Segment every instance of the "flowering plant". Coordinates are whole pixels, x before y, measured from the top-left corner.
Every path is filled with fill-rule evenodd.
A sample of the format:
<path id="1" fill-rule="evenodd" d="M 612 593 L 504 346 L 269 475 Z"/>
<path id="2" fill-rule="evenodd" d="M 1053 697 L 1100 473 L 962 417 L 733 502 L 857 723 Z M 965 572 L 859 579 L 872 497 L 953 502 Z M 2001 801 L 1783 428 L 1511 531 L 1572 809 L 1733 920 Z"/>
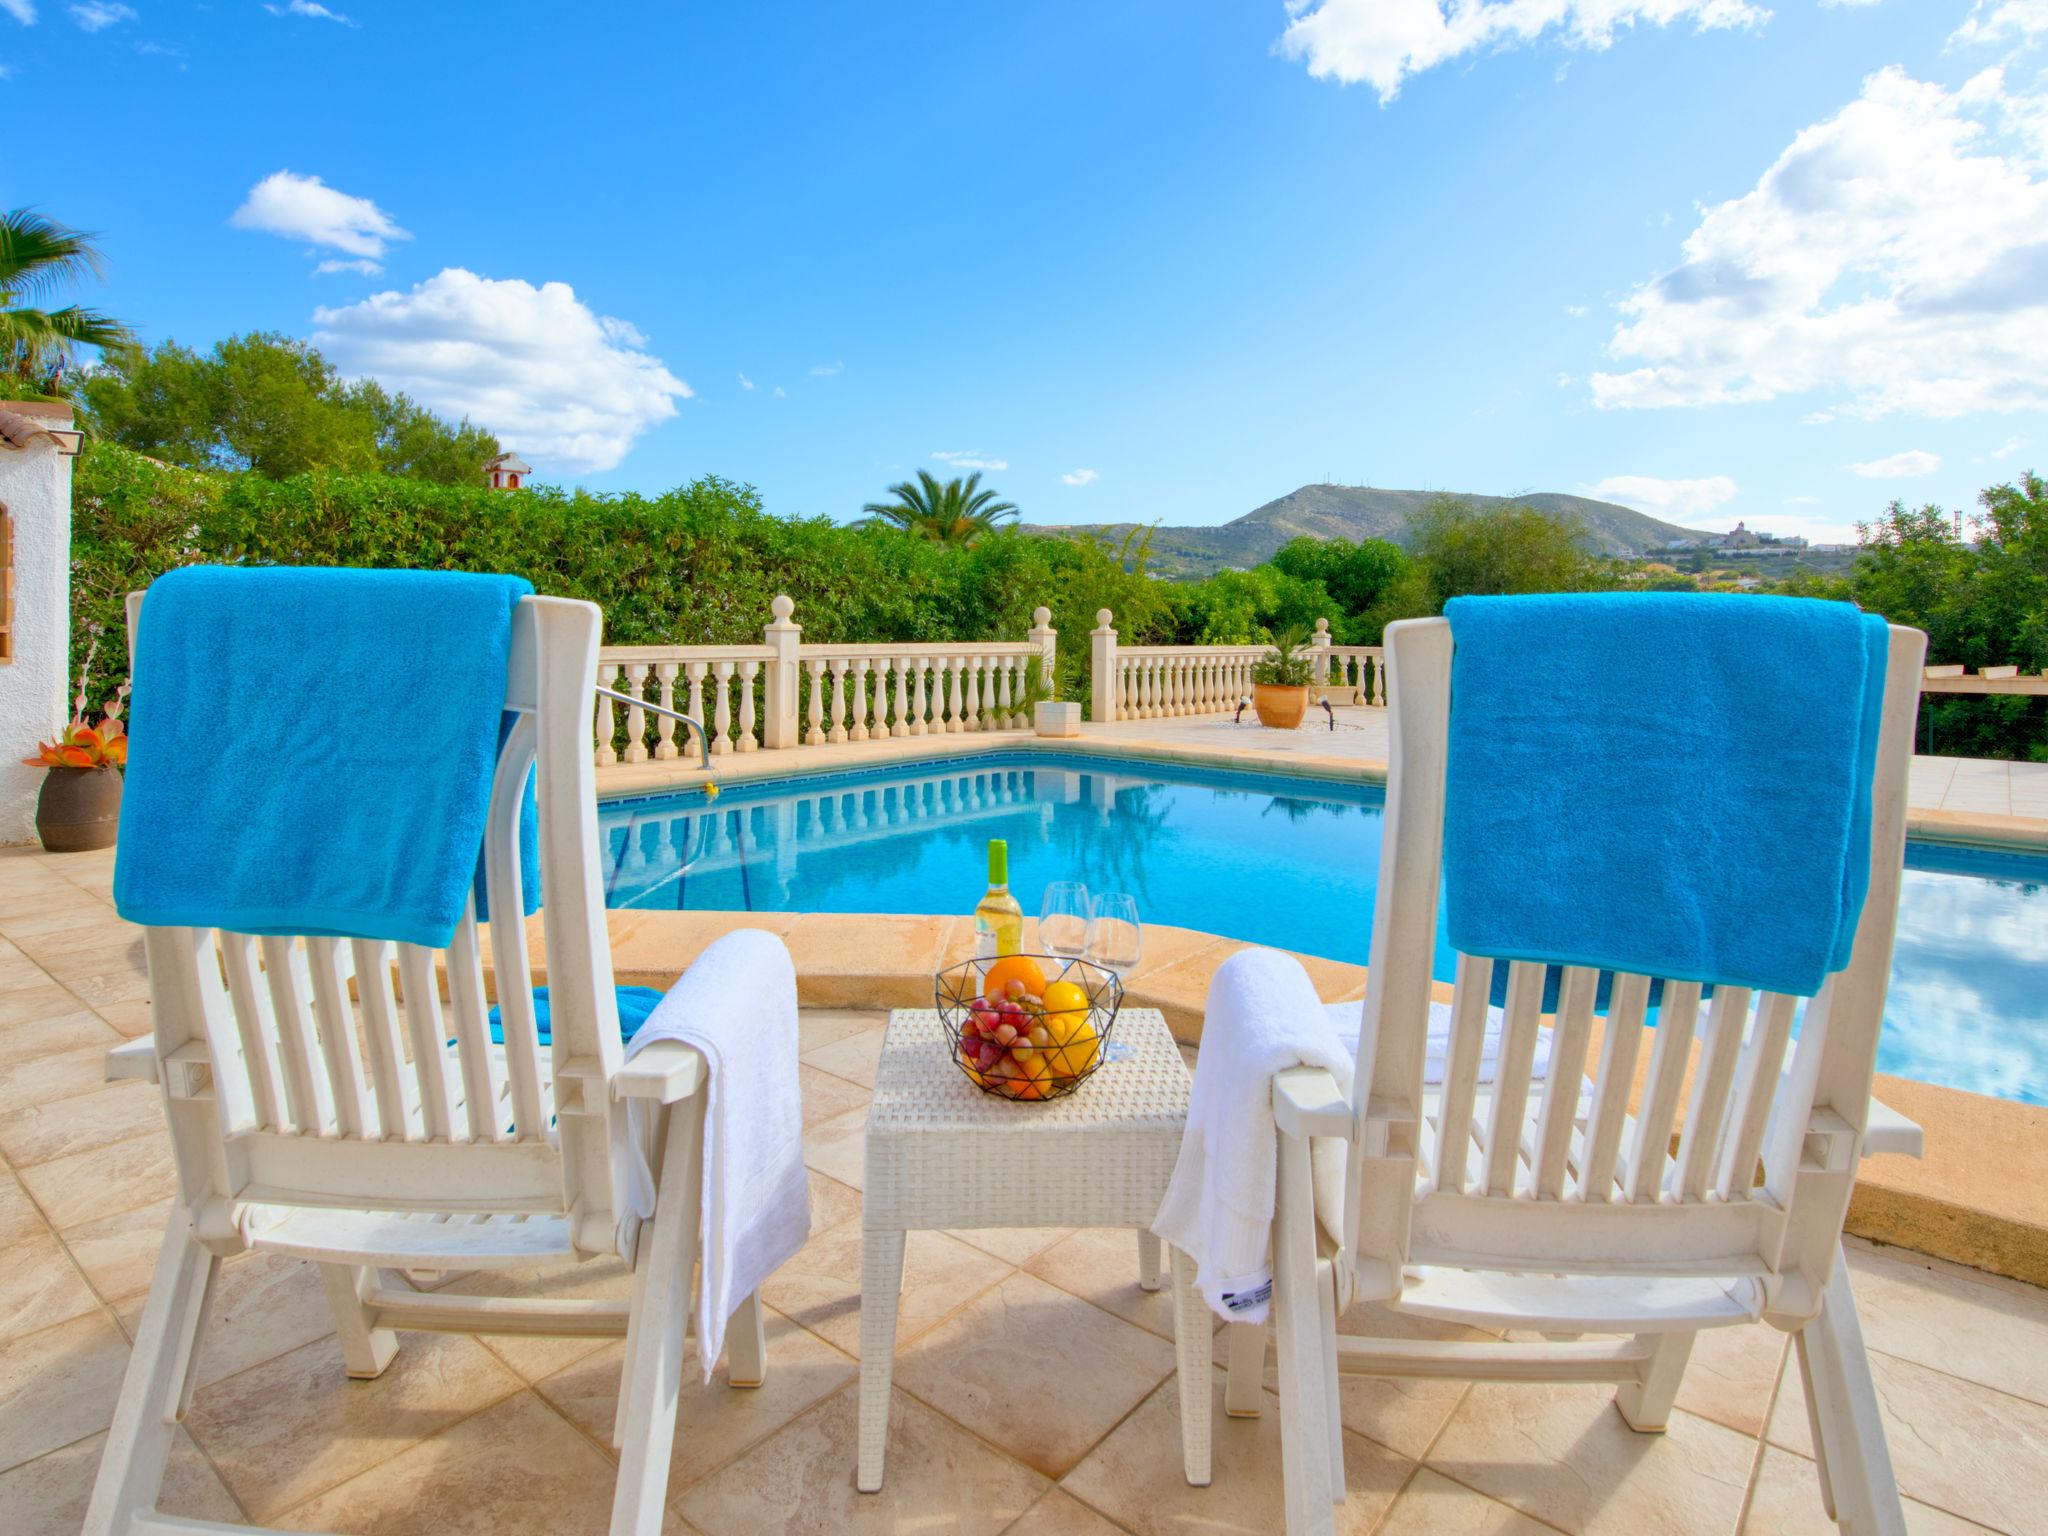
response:
<path id="1" fill-rule="evenodd" d="M 97 648 L 100 625 L 90 625 L 91 638 L 73 705 L 73 719 L 55 740 L 38 744 L 38 754 L 21 760 L 28 766 L 92 769 L 126 764 L 128 744 L 120 713 L 131 688 L 125 682 L 117 689 L 98 726 L 91 725 L 87 717 L 86 699 L 91 666 Z"/>

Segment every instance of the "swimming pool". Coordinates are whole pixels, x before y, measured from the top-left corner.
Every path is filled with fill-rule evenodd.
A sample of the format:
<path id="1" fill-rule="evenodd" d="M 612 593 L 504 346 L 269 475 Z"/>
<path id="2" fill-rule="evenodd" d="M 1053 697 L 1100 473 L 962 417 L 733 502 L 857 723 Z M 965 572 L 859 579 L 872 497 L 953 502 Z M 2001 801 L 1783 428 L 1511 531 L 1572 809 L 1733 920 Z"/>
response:
<path id="1" fill-rule="evenodd" d="M 1013 890 L 1033 917 L 1046 882 L 1071 878 L 1136 895 L 1143 919 L 1360 963 L 1367 959 L 1384 795 L 1377 786 L 1076 755 L 997 752 L 834 775 L 809 775 L 736 785 L 708 804 L 701 791 L 601 804 L 610 906 L 647 909 L 937 913 L 969 911 L 983 889 L 985 841 L 1007 838 Z M 1915 843 L 1909 849 L 1879 1071 L 2030 1103 L 2048 1103 L 2048 858 Z M 1439 930 L 1436 975 L 1450 980 L 1453 956 Z"/>

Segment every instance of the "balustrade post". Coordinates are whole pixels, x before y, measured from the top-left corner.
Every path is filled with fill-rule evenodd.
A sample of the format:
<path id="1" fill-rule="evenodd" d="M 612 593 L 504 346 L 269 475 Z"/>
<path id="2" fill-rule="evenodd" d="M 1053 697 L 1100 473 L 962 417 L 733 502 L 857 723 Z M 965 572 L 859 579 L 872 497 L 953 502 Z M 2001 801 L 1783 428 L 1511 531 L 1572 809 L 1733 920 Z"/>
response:
<path id="1" fill-rule="evenodd" d="M 945 728 L 947 734 L 958 734 L 965 729 L 964 723 L 961 674 L 964 667 L 964 658 L 955 656 L 947 658 L 948 689 Z"/>
<path id="2" fill-rule="evenodd" d="M 1118 718 L 1118 632 L 1113 626 L 1113 612 L 1104 607 L 1097 612 L 1097 628 L 1091 632 L 1090 681 L 1090 720 L 1094 723 L 1112 723 Z"/>
<path id="3" fill-rule="evenodd" d="M 657 734 L 656 759 L 671 760 L 678 757 L 679 751 L 674 740 L 676 722 L 666 714 L 657 718 L 656 728 Z M 674 683 L 679 667 L 673 662 L 657 663 L 654 670 L 658 683 L 658 702 L 663 709 L 674 709 Z"/>
<path id="4" fill-rule="evenodd" d="M 762 663 L 754 660 L 743 660 L 739 665 L 740 687 L 737 750 L 743 753 L 756 750 L 754 684 Z"/>
<path id="5" fill-rule="evenodd" d="M 715 722 L 712 734 L 711 750 L 715 756 L 725 754 L 731 751 L 731 731 L 733 717 L 730 686 L 736 664 L 728 660 L 714 662 L 713 673 L 715 693 Z"/>
<path id="6" fill-rule="evenodd" d="M 866 722 L 868 709 L 866 679 L 868 664 L 866 658 L 856 658 L 851 663 L 854 680 L 853 711 L 848 737 L 853 741 L 865 741 L 870 735 Z"/>
<path id="7" fill-rule="evenodd" d="M 824 714 L 823 699 L 825 663 L 823 659 L 814 657 L 808 663 L 810 681 L 808 718 L 809 727 L 804 739 L 807 746 L 821 746 L 827 743 L 823 720 Z"/>
<path id="8" fill-rule="evenodd" d="M 618 761 L 614 740 L 616 729 L 616 715 L 613 701 L 605 695 L 595 695 L 596 710 L 595 721 L 596 762 L 598 766 L 610 766 Z M 606 689 L 614 687 L 618 669 L 616 664 L 600 660 L 595 685 Z"/>
<path id="9" fill-rule="evenodd" d="M 1315 622 L 1315 630 L 1311 640 L 1312 684 L 1326 697 L 1329 679 L 1330 649 L 1332 642 L 1327 618 L 1318 618 Z"/>
<path id="10" fill-rule="evenodd" d="M 794 748 L 800 741 L 799 719 L 801 684 L 799 657 L 801 626 L 790 621 L 794 602 L 786 595 L 778 595 L 771 601 L 772 621 L 763 629 L 763 642 L 775 652 L 767 661 L 763 689 L 762 745 L 769 749 Z"/>
<path id="11" fill-rule="evenodd" d="M 1034 651 L 1034 658 L 1026 660 L 1019 699 L 1028 697 L 1033 681 L 1033 662 L 1035 658 L 1037 674 L 1048 691 L 1057 693 L 1057 631 L 1050 625 L 1051 613 L 1049 607 L 1039 606 L 1033 610 L 1032 627 L 1026 636 Z M 1027 718 L 1017 723 L 1028 726 L 1034 722 Z"/>
<path id="12" fill-rule="evenodd" d="M 845 696 L 845 674 L 848 661 L 844 658 L 833 658 L 830 662 L 832 685 L 829 712 L 830 727 L 826 734 L 827 741 L 833 744 L 843 743 L 848 738 L 844 723 L 846 701 Z"/>
<path id="13" fill-rule="evenodd" d="M 913 670 L 914 701 L 907 732 L 912 736 L 921 736 L 927 733 L 926 715 L 927 711 L 926 677 L 927 659 L 921 656 L 909 658 L 909 663 Z"/>
<path id="14" fill-rule="evenodd" d="M 897 656 L 890 659 L 889 668 L 893 689 L 893 713 L 888 732 L 891 737 L 905 737 L 910 733 L 907 717 L 907 703 L 905 669 L 907 658 Z"/>
<path id="15" fill-rule="evenodd" d="M 1017 715 L 1013 707 L 1012 676 L 1017 664 L 1015 658 L 998 658 L 996 662 L 997 680 L 997 729 L 1006 730 L 1013 728 L 1017 723 Z"/>
<path id="16" fill-rule="evenodd" d="M 625 761 L 629 763 L 645 762 L 649 756 L 645 741 L 646 713 L 642 705 L 648 666 L 644 663 L 628 663 L 625 668 L 627 683 L 625 690 L 634 701 L 627 707 L 627 743 Z"/>

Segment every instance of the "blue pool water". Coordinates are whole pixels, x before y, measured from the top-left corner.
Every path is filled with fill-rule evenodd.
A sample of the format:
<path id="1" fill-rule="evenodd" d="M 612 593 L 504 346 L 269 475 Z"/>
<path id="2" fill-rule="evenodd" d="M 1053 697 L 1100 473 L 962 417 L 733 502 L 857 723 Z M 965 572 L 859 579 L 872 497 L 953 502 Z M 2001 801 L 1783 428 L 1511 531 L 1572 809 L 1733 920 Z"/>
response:
<path id="1" fill-rule="evenodd" d="M 1094 889 L 1133 892 L 1143 919 L 1360 963 L 1367 960 L 1384 796 L 1375 786 L 1097 758 L 999 752 L 841 775 L 811 775 L 735 786 L 710 803 L 699 791 L 602 805 L 610 906 L 655 909 L 934 913 L 969 911 L 983 889 L 986 840 L 1009 841 L 1012 888 L 1031 917 L 1048 881 L 1081 878 Z M 1895 958 L 1879 1071 L 2026 1102 L 2048 1104 L 2048 858 L 1910 843 Z M 1450 980 L 1453 959 L 1440 931 L 1436 975 Z"/>

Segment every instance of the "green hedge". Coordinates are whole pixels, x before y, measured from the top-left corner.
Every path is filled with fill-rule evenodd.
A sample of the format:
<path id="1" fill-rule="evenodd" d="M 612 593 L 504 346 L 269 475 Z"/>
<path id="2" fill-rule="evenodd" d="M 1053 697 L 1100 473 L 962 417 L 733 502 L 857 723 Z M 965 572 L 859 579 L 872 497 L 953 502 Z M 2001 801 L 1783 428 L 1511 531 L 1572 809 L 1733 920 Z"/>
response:
<path id="1" fill-rule="evenodd" d="M 103 626 L 93 688 L 95 702 L 127 675 L 123 596 L 177 565 L 201 563 L 400 567 L 519 573 L 543 593 L 588 599 L 605 609 L 605 639 L 611 644 L 724 644 L 757 642 L 776 593 L 789 593 L 808 642 L 1023 639 L 1036 605 L 1049 605 L 1059 632 L 1063 697 L 1086 697 L 1088 635 L 1099 607 L 1111 607 L 1130 643 L 1172 638 L 1172 607 L 1161 585 L 1129 572 L 1096 544 L 1003 531 L 964 551 L 915 540 L 896 531 L 769 515 L 754 489 L 711 476 L 654 497 L 566 492 L 546 486 L 513 494 L 388 476 L 311 473 L 285 480 L 174 469 L 119 447 L 95 442 L 77 460 L 74 484 L 73 571 L 74 658 L 83 658 L 91 624 Z"/>

